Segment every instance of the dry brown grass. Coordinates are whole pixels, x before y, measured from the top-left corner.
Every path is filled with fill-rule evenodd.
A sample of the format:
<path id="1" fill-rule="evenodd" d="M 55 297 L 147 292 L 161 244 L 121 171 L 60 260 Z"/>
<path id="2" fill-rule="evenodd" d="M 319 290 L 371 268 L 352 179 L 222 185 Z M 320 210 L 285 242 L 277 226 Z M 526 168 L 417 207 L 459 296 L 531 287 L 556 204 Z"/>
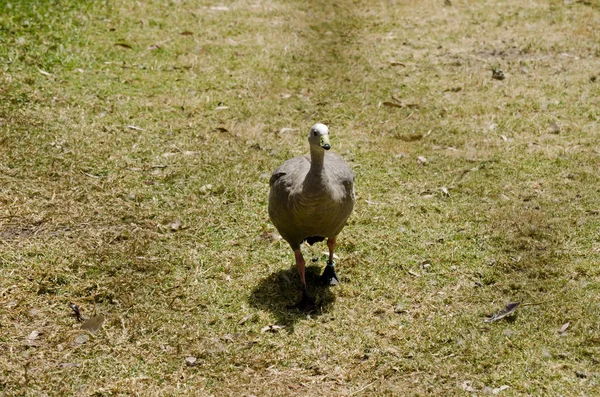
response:
<path id="1" fill-rule="evenodd" d="M 501 395 L 594 395 L 599 393 L 600 329 L 598 325 L 600 278 L 598 135 L 600 80 L 600 10 L 593 1 L 451 1 L 355 1 L 317 2 L 237 1 L 218 3 L 177 0 L 141 2 L 114 0 L 88 3 L 43 0 L 0 4 L 0 395 L 22 395 L 461 395 L 494 393 Z M 356 169 L 358 201 L 355 212 L 339 239 L 339 288 L 315 290 L 322 307 L 309 317 L 285 308 L 300 295 L 290 248 L 273 236 L 266 209 L 269 172 L 285 159 L 306 151 L 305 132 L 316 121 L 329 123 L 334 146 Z M 82 343 L 82 333 L 67 304 L 77 302 L 86 318 L 96 312 L 107 316 L 101 330 Z M 513 318 L 489 324 L 482 320 L 511 300 L 524 302 Z M 502 67 L 506 80 L 491 79 L 491 68 Z M 306 248 L 310 257 L 320 258 L 325 246 Z M 325 262 L 311 265 L 308 277 L 314 279 Z M 260 332 L 269 324 L 286 326 L 277 332 Z"/>

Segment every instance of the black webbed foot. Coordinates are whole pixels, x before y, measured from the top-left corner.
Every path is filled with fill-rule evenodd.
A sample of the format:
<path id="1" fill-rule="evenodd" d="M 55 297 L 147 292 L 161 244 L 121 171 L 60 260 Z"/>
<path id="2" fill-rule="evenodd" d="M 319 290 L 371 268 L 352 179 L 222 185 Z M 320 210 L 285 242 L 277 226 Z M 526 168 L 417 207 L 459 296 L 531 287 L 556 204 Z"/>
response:
<path id="1" fill-rule="evenodd" d="M 339 284 L 339 280 L 336 273 L 334 269 L 335 263 L 328 261 L 326 266 L 320 278 L 321 283 L 327 286 L 331 286 Z"/>
<path id="2" fill-rule="evenodd" d="M 306 289 L 304 289 L 301 301 L 293 305 L 288 306 L 288 308 L 293 309 L 297 309 L 305 313 L 310 313 L 316 310 L 316 304 L 314 298 L 311 297 L 308 293 Z"/>

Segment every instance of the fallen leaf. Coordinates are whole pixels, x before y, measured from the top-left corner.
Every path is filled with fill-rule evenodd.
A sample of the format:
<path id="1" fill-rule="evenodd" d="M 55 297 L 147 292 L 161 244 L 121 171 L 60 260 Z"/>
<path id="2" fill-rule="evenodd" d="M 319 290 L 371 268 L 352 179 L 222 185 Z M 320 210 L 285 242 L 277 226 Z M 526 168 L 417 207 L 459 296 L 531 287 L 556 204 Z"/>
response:
<path id="1" fill-rule="evenodd" d="M 60 368 L 66 368 L 79 367 L 82 365 L 78 363 L 65 362 L 67 363 L 61 363 L 57 366 Z"/>
<path id="2" fill-rule="evenodd" d="M 170 224 L 170 227 L 172 231 L 176 231 L 180 229 L 181 227 L 181 220 L 178 218 Z"/>
<path id="3" fill-rule="evenodd" d="M 38 339 L 41 334 L 39 331 L 35 330 L 33 330 L 29 335 L 27 339 L 27 343 L 32 346 L 37 344 L 36 340 Z"/>
<path id="4" fill-rule="evenodd" d="M 568 323 L 563 324 L 559 331 L 560 334 L 564 334 L 570 325 L 570 322 L 566 322 Z"/>
<path id="5" fill-rule="evenodd" d="M 225 110 L 229 108 L 228 106 L 219 106 L 214 109 L 215 110 Z"/>
<path id="6" fill-rule="evenodd" d="M 206 184 L 208 185 L 204 185 L 199 189 L 200 193 L 206 194 L 207 193 L 212 190 L 213 187 L 212 184 Z"/>
<path id="7" fill-rule="evenodd" d="M 462 383 L 461 386 L 462 389 L 468 392 L 476 392 L 476 389 L 475 389 L 471 386 L 471 382 L 470 381 L 466 381 Z"/>
<path id="8" fill-rule="evenodd" d="M 441 187 L 440 190 L 442 191 L 443 195 L 449 197 L 450 195 L 449 191 L 447 187 Z"/>
<path id="9" fill-rule="evenodd" d="M 161 48 L 159 45 L 153 44 L 154 45 L 149 45 L 147 48 L 147 50 L 151 51 L 158 50 Z"/>
<path id="10" fill-rule="evenodd" d="M 423 165 L 427 163 L 427 159 L 423 156 L 418 156 L 417 158 L 417 162 L 421 165 Z"/>
<path id="11" fill-rule="evenodd" d="M 114 44 L 117 46 L 118 46 L 129 49 L 133 49 L 134 48 L 130 45 L 126 43 L 120 42 Z"/>
<path id="12" fill-rule="evenodd" d="M 215 130 L 219 132 L 228 132 L 228 129 L 224 127 L 217 127 Z"/>
<path id="13" fill-rule="evenodd" d="M 138 131 L 143 131 L 143 129 L 134 125 L 127 125 L 126 128 L 127 128 Z"/>
<path id="14" fill-rule="evenodd" d="M 189 356 L 185 358 L 185 362 L 187 366 L 193 366 L 197 365 L 197 358 L 193 356 Z"/>
<path id="15" fill-rule="evenodd" d="M 507 385 L 503 385 L 497 388 L 492 389 L 492 394 L 496 395 L 505 390 L 509 388 L 509 386 Z"/>
<path id="16" fill-rule="evenodd" d="M 270 332 L 275 333 L 285 328 L 285 326 L 279 325 L 269 325 L 267 326 L 266 326 L 261 329 L 261 333 Z"/>
<path id="17" fill-rule="evenodd" d="M 520 304 L 520 302 L 511 302 L 506 305 L 505 308 L 485 319 L 484 322 L 488 323 L 497 321 L 503 318 L 513 314 Z"/>
<path id="18" fill-rule="evenodd" d="M 87 333 L 80 333 L 75 339 L 73 342 L 73 345 L 76 346 L 81 345 L 89 341 L 90 337 Z"/>
<path id="19" fill-rule="evenodd" d="M 180 33 L 180 35 L 185 36 L 189 36 L 193 35 L 193 32 L 189 31 L 184 31 Z"/>
<path id="20" fill-rule="evenodd" d="M 405 66 L 407 65 L 402 62 L 394 61 L 390 61 L 390 64 L 393 66 L 398 66 L 407 67 Z"/>
<path id="21" fill-rule="evenodd" d="M 104 315 L 100 314 L 90 318 L 83 323 L 82 324 L 80 329 L 85 330 L 93 334 L 97 332 L 101 327 L 103 323 L 105 318 Z"/>

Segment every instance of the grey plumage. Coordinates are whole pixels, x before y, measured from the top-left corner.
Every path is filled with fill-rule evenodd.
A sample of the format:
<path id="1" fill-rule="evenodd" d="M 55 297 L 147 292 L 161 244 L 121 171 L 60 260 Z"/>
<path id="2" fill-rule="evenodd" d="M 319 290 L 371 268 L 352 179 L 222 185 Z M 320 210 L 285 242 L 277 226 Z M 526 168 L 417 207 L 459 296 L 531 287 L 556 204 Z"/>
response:
<path id="1" fill-rule="evenodd" d="M 328 129 L 324 124 L 315 124 L 309 133 L 310 155 L 295 157 L 286 161 L 274 171 L 270 179 L 269 216 L 282 237 L 289 243 L 296 256 L 296 262 L 304 288 L 304 298 L 308 299 L 304 274 L 304 262 L 299 245 L 305 240 L 311 243 L 327 238 L 330 252 L 330 266 L 337 282 L 337 277 L 333 271 L 333 252 L 336 236 L 340 233 L 352 211 L 354 206 L 353 173 L 351 169 L 340 156 L 325 151 L 330 149 Z"/>
<path id="2" fill-rule="evenodd" d="M 270 179 L 269 214 L 273 223 L 281 235 L 290 245 L 293 249 L 297 249 L 304 240 L 310 237 L 320 237 L 329 238 L 337 236 L 343 228 L 353 209 L 354 204 L 353 181 L 353 172 L 340 156 L 332 153 L 324 153 L 322 167 L 314 167 L 311 171 L 311 159 L 309 155 L 292 158 L 276 169 Z"/>

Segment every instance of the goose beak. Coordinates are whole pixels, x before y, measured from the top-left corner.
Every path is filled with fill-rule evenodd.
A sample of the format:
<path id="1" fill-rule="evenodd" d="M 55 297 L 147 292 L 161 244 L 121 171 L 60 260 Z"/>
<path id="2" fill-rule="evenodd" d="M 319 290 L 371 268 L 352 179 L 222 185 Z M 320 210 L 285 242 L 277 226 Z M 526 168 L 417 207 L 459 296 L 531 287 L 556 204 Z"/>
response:
<path id="1" fill-rule="evenodd" d="M 322 135 L 320 138 L 320 145 L 323 149 L 328 150 L 331 148 L 329 137 L 326 135 Z"/>

